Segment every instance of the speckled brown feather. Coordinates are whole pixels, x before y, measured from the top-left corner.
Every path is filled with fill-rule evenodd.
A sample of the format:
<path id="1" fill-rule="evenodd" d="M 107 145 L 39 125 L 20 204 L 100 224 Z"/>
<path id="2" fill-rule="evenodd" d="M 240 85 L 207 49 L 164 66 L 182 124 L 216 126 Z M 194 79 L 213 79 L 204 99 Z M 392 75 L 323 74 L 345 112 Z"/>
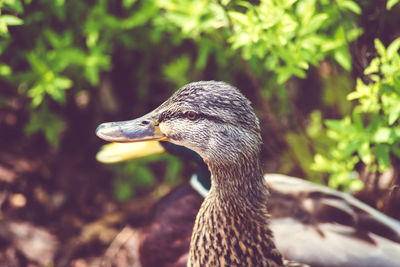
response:
<path id="1" fill-rule="evenodd" d="M 265 216 L 253 216 L 251 209 L 239 207 L 234 203 L 225 203 L 221 201 L 217 205 L 212 196 L 205 200 L 198 214 L 193 232 L 190 252 L 191 256 L 189 266 L 282 266 L 282 259 L 280 253 L 275 247 L 272 234 L 265 219 Z"/>
<path id="2" fill-rule="evenodd" d="M 229 167 L 222 166 L 209 162 L 209 166 L 215 186 L 211 188 L 210 193 L 203 203 L 197 216 L 191 242 L 191 261 L 188 266 L 282 266 L 282 258 L 279 252 L 275 247 L 272 234 L 268 226 L 268 213 L 266 205 L 268 196 L 268 192 L 263 180 L 257 160 L 244 160 L 239 158 L 236 163 L 232 162 Z M 236 180 L 240 177 L 247 179 Z"/>

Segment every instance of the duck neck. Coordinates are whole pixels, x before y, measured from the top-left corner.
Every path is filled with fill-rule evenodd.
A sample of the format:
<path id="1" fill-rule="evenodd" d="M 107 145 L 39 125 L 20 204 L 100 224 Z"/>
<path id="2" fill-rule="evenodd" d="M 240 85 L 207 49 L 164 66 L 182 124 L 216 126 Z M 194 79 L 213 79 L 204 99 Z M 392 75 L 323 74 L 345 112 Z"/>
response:
<path id="1" fill-rule="evenodd" d="M 263 178 L 259 160 L 245 160 L 240 164 L 219 164 L 207 163 L 212 175 L 212 184 L 210 192 L 203 203 L 197 216 L 191 240 L 189 266 L 282 266 L 282 258 L 273 241 L 273 237 L 268 225 L 268 218 L 267 205 L 268 191 Z"/>
<path id="2" fill-rule="evenodd" d="M 241 164 L 218 164 L 208 163 L 212 179 L 212 186 L 211 190 L 215 196 L 217 198 L 222 201 L 237 202 L 238 198 L 241 200 L 243 198 L 258 202 L 257 205 L 265 206 L 267 201 L 268 191 L 265 185 L 260 164 L 258 160 L 249 160 L 243 159 Z"/>

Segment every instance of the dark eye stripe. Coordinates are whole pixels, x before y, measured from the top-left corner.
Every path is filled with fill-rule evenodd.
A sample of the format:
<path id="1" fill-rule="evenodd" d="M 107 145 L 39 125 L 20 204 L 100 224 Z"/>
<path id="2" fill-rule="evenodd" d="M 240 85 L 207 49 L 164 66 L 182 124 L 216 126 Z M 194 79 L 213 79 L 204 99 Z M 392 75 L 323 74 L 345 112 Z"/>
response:
<path id="1" fill-rule="evenodd" d="M 187 112 L 183 113 L 179 112 L 172 112 L 166 111 L 162 113 L 161 113 L 159 117 L 159 123 L 166 120 L 170 120 L 176 118 L 187 118 Z M 205 119 L 216 122 L 222 123 L 225 121 L 220 118 L 212 115 L 201 113 L 193 113 L 197 114 L 196 119 L 197 120 L 201 119 Z"/>
<path id="2" fill-rule="evenodd" d="M 200 113 L 199 115 L 198 113 L 198 118 L 202 118 L 212 121 L 220 123 L 222 123 L 225 121 L 221 119 L 221 118 L 207 114 Z"/>
<path id="3" fill-rule="evenodd" d="M 159 117 L 158 120 L 159 123 L 164 122 L 162 121 L 168 120 L 174 117 L 176 117 L 176 113 L 171 113 L 173 112 L 164 111 L 166 112 L 162 112 Z"/>

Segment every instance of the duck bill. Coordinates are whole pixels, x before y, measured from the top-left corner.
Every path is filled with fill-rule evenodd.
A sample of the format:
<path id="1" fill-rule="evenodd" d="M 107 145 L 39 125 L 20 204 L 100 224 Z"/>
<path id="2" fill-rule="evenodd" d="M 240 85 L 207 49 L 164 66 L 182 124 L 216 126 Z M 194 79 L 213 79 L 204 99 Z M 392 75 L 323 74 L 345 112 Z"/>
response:
<path id="1" fill-rule="evenodd" d="M 96 134 L 98 137 L 107 141 L 121 143 L 139 142 L 155 140 L 156 141 L 168 141 L 168 139 L 161 131 L 155 119 L 154 113 L 152 112 L 134 120 L 115 122 L 111 122 L 103 123 L 96 128 Z"/>
<path id="2" fill-rule="evenodd" d="M 145 142 L 123 143 L 109 143 L 102 146 L 100 150 L 96 155 L 96 159 L 100 162 L 108 164 L 122 162 L 134 159 L 146 157 L 152 155 L 160 154 L 165 153 L 164 147 L 157 141 L 147 141 Z"/>

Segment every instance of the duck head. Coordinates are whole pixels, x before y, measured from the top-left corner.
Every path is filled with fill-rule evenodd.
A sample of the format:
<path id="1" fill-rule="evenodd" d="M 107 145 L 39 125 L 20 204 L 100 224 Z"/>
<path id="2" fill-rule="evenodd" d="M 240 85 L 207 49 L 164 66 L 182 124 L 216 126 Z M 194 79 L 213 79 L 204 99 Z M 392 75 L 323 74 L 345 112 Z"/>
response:
<path id="1" fill-rule="evenodd" d="M 113 142 L 136 142 L 153 140 L 166 141 L 186 147 L 198 153 L 206 163 L 225 164 L 235 161 L 239 158 L 257 157 L 259 152 L 261 142 L 259 122 L 248 100 L 234 87 L 224 82 L 208 81 L 201 81 L 188 84 L 177 91 L 166 101 L 153 111 L 139 118 L 127 121 L 103 123 L 96 130 L 97 136 L 105 140 Z"/>

